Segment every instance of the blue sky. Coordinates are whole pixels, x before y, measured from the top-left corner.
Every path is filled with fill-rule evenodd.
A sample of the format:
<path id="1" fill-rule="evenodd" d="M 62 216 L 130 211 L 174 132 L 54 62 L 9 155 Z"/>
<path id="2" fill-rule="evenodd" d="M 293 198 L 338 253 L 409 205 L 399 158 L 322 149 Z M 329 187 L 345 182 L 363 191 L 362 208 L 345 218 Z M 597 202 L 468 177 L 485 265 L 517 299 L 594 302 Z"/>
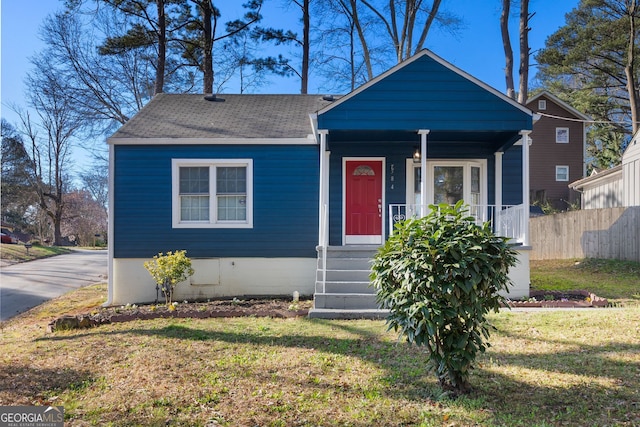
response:
<path id="1" fill-rule="evenodd" d="M 504 93 L 504 58 L 499 28 L 500 0 L 444 0 L 443 7 L 463 18 L 464 26 L 456 36 L 433 29 L 429 36 L 426 46 L 444 59 Z M 0 4 L 1 20 L 1 80 L 0 97 L 2 101 L 2 116 L 13 123 L 18 119 L 7 106 L 13 104 L 23 105 L 24 90 L 23 79 L 30 67 L 28 59 L 43 48 L 38 38 L 39 26 L 46 15 L 55 11 L 63 3 L 58 0 L 2 0 Z M 579 0 L 530 0 L 530 11 L 536 14 L 531 22 L 530 45 L 533 53 L 544 46 L 545 39 L 565 22 L 565 14 L 577 6 Z M 299 88 L 298 80 L 291 79 L 263 88 L 262 92 L 283 93 L 296 93 Z M 517 50 L 517 17 L 512 17 L 512 44 Z M 291 20 L 296 21 L 295 9 L 280 10 L 279 16 L 291 15 Z M 266 8 L 279 7 L 284 3 L 280 0 L 266 0 Z M 532 68 L 529 76 L 534 77 L 536 69 Z M 225 0 L 237 4 L 240 0 Z M 317 90 L 312 81 L 311 91 Z M 219 0 L 218 4 L 226 3 Z"/>

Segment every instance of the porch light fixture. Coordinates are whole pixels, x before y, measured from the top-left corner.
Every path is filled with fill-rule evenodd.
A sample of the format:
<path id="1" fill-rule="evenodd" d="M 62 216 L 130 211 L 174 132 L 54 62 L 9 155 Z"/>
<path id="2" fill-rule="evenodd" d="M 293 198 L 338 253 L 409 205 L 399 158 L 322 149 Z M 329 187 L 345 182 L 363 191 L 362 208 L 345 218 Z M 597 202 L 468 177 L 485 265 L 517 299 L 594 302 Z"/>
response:
<path id="1" fill-rule="evenodd" d="M 419 147 L 416 146 L 413 155 L 413 162 L 416 163 L 421 163 L 421 155 Z"/>

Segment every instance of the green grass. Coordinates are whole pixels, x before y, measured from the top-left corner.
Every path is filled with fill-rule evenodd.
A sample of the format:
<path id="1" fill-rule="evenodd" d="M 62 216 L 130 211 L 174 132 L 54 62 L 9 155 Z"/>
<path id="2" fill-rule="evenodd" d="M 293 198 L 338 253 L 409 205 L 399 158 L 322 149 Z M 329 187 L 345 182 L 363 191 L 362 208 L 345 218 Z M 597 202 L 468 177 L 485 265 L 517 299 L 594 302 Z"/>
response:
<path id="1" fill-rule="evenodd" d="M 491 348 L 480 357 L 470 379 L 474 392 L 454 400 L 442 390 L 428 367 L 424 349 L 407 345 L 387 330 L 383 321 L 332 321 L 301 318 L 284 320 L 265 318 L 205 319 L 162 319 L 107 325 L 92 329 L 44 333 L 49 320 L 62 314 L 92 311 L 106 296 L 105 284 L 79 289 L 5 323 L 0 328 L 0 405 L 64 405 L 67 425 L 126 426 L 477 426 L 490 427 L 505 426 L 640 426 L 640 304 L 626 304 L 638 300 L 638 263 L 588 260 L 578 263 L 574 261 L 532 262 L 532 281 L 542 289 L 588 289 L 599 295 L 625 302 L 624 308 L 518 312 L 503 311 L 489 317 L 496 328 L 490 338 Z"/>
<path id="2" fill-rule="evenodd" d="M 24 244 L 0 244 L 0 258 L 17 262 L 22 262 L 64 254 L 71 252 L 71 249 L 63 247 L 33 245 L 28 251 Z"/>
<path id="3" fill-rule="evenodd" d="M 387 330 L 383 321 L 343 321 L 255 318 L 217 319 L 160 319 L 108 325 L 92 329 L 44 333 L 44 326 L 54 314 L 88 310 L 88 299 L 97 304 L 100 294 L 104 297 L 105 285 L 79 289 L 4 324 L 0 339 L 0 405 L 64 405 L 68 425 L 133 426 L 372 426 L 640 426 L 640 305 L 635 307 L 545 312 L 501 312 L 490 317 L 497 329 L 491 336 L 492 347 L 478 361 L 478 367 L 471 373 L 472 394 L 454 400 L 440 388 L 427 366 L 424 349 L 407 345 Z"/>
<path id="4" fill-rule="evenodd" d="M 555 260 L 531 261 L 531 288 L 537 290 L 555 290 L 559 291 L 576 290 L 587 290 L 607 299 L 624 304 L 640 303 L 640 263 L 628 261 L 593 259 L 583 260 Z"/>

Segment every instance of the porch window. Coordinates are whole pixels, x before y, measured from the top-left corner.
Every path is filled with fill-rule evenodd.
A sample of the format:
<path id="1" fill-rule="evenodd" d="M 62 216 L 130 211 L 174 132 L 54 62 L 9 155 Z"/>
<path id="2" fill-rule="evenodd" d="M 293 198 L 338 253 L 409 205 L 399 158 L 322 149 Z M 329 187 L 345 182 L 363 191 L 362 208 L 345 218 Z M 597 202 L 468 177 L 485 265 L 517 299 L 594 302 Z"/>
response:
<path id="1" fill-rule="evenodd" d="M 442 203 L 453 204 L 462 199 L 468 204 L 478 206 L 487 204 L 487 194 L 486 160 L 452 160 L 450 161 L 427 161 L 427 171 L 426 176 L 428 193 L 424 201 L 425 205 Z M 423 202 L 420 185 L 421 179 L 421 166 L 412 162 L 411 160 L 407 160 L 407 187 L 406 196 L 407 203 L 412 204 L 416 207 L 421 206 Z"/>
<path id="2" fill-rule="evenodd" d="M 172 206 L 172 224 L 174 228 L 252 228 L 252 161 L 248 159 L 173 159 L 172 164 L 173 189 Z"/>
<path id="3" fill-rule="evenodd" d="M 451 205 L 453 205 L 459 201 L 464 199 L 464 166 L 439 166 L 435 165 L 433 168 L 433 176 L 434 174 L 433 185 L 434 191 L 433 196 L 435 204 L 445 203 Z"/>

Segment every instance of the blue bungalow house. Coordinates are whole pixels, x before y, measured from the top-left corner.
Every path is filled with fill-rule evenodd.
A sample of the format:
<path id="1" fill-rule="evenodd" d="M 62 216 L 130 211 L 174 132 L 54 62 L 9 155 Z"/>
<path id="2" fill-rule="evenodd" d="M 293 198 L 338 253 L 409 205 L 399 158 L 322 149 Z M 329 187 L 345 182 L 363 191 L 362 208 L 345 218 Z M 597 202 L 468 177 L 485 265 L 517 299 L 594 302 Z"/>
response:
<path id="1" fill-rule="evenodd" d="M 224 297 L 289 295 L 296 290 L 302 295 L 315 295 L 314 317 L 330 317 L 376 314 L 375 296 L 368 286 L 369 260 L 392 230 L 395 221 L 425 212 L 432 203 L 453 203 L 463 199 L 479 222 L 491 220 L 497 233 L 512 238 L 520 256 L 520 263 L 509 273 L 515 285 L 508 296 L 515 298 L 529 295 L 528 200 L 528 136 L 532 128 L 532 112 L 432 53 L 425 50 L 343 97 L 308 95 L 225 95 L 159 94 L 108 140 L 110 152 L 110 264 L 108 304 L 154 301 L 156 297 L 155 285 L 142 264 L 159 252 L 186 249 L 196 273 L 175 289 L 177 300 Z"/>

